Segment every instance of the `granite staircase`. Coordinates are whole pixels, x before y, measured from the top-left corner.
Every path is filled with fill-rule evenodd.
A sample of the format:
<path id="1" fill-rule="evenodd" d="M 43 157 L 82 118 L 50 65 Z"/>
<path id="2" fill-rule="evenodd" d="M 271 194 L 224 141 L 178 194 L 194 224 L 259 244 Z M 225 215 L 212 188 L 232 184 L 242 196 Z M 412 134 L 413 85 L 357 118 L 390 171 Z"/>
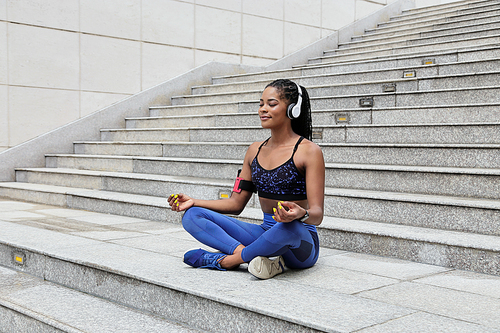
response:
<path id="1" fill-rule="evenodd" d="M 74 154 L 51 154 L 46 156 L 46 168 L 17 169 L 15 183 L 0 183 L 0 196 L 19 200 L 154 220 L 179 223 L 181 215 L 168 211 L 165 198 L 172 193 L 183 192 L 198 198 L 213 199 L 228 197 L 248 144 L 269 137 L 269 132 L 261 128 L 256 112 L 263 87 L 274 78 L 289 78 L 306 87 L 311 97 L 315 141 L 323 148 L 326 164 L 325 219 L 319 230 L 322 247 L 394 257 L 424 263 L 496 275 L 500 273 L 500 0 L 470 0 L 406 11 L 334 50 L 326 50 L 321 58 L 310 59 L 309 63 L 284 70 L 212 78 L 214 84 L 194 87 L 191 95 L 172 97 L 172 105 L 150 108 L 150 117 L 126 119 L 126 128 L 102 129 L 100 142 L 74 142 Z M 258 222 L 262 216 L 255 196 L 241 215 L 243 220 Z"/>

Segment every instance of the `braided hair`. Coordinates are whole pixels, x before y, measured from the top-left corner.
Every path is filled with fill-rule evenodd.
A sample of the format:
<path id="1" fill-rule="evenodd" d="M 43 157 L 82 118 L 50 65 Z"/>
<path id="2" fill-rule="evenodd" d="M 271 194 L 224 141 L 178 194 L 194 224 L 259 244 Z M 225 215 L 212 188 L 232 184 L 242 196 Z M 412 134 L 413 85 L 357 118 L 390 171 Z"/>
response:
<path id="1" fill-rule="evenodd" d="M 291 120 L 292 129 L 295 133 L 304 137 L 309 140 L 312 140 L 312 121 L 311 114 L 310 99 L 307 90 L 302 86 L 300 86 L 302 93 L 301 111 L 299 117 Z M 293 81 L 286 79 L 278 79 L 265 86 L 268 87 L 274 87 L 280 95 L 280 98 L 286 100 L 289 104 L 298 102 L 299 92 L 297 86 Z"/>

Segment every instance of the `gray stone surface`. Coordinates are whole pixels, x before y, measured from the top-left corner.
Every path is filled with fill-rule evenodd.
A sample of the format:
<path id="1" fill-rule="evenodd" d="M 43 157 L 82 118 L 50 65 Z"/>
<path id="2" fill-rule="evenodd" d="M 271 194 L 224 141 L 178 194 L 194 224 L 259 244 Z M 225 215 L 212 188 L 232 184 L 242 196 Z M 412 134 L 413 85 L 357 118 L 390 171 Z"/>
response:
<path id="1" fill-rule="evenodd" d="M 436 332 L 450 330 L 460 332 L 495 332 L 497 308 L 500 296 L 487 291 L 497 288 L 500 278 L 494 276 L 467 272 L 400 260 L 323 248 L 318 262 L 313 268 L 305 270 L 289 270 L 271 280 L 257 280 L 246 272 L 246 264 L 235 271 L 223 272 L 191 268 L 183 264 L 181 259 L 184 251 L 201 246 L 178 225 L 47 206 L 0 200 L 0 207 L 11 206 L 22 212 L 27 212 L 46 216 L 45 225 L 26 225 L 27 220 L 1 223 L 0 242 L 0 256 L 1 264 L 45 277 L 47 281 L 31 282 L 36 278 L 0 268 L 0 300 L 13 302 L 29 311 L 38 313 L 40 319 L 50 317 L 77 328 L 87 327 L 88 331 L 97 332 L 100 326 L 109 332 L 120 331 L 120 324 L 151 332 L 160 327 L 167 332 L 165 320 L 141 314 L 122 305 L 127 305 L 200 328 L 218 331 L 239 328 L 248 331 L 261 331 L 270 326 L 279 331 L 306 331 L 307 329 L 336 332 L 379 332 L 394 331 Z M 104 238 L 90 239 L 75 222 L 83 223 L 116 233 L 130 233 L 128 238 L 109 240 Z M 13 264 L 9 255 L 12 247 L 45 254 L 29 254 L 26 263 L 30 268 Z M 70 231 L 54 231 L 49 225 L 57 226 L 65 220 Z M 12 279 L 19 279 L 18 287 L 12 289 Z M 57 302 L 44 302 L 53 297 L 58 298 Z M 107 319 L 127 317 L 121 321 Z M 177 330 L 182 331 L 187 328 L 173 326 Z M 98 319 L 88 323 L 89 316 Z M 94 312 L 95 307 L 100 309 L 99 315 Z M 88 294 L 102 297 L 96 299 Z"/>

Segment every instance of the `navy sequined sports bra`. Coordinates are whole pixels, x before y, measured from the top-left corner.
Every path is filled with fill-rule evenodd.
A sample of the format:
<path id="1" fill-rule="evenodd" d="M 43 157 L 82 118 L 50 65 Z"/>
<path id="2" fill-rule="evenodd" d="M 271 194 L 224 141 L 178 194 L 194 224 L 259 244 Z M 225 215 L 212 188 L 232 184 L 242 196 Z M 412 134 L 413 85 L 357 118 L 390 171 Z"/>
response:
<path id="1" fill-rule="evenodd" d="M 305 176 L 300 173 L 293 160 L 294 155 L 299 145 L 305 137 L 300 137 L 295 146 L 292 155 L 289 160 L 285 162 L 281 165 L 271 170 L 264 169 L 259 163 L 257 158 L 263 145 L 269 141 L 269 138 L 261 144 L 256 155 L 251 164 L 252 181 L 255 185 L 258 191 L 258 196 L 265 198 L 277 200 L 295 201 L 307 199 L 306 190 L 306 185 Z"/>

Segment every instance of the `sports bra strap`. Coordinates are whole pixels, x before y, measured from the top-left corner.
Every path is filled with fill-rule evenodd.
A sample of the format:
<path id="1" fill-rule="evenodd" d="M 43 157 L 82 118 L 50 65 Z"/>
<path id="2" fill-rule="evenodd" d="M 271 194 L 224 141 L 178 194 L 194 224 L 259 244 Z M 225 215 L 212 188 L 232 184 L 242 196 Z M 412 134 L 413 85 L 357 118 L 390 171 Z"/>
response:
<path id="1" fill-rule="evenodd" d="M 259 146 L 258 151 L 254 158 L 254 159 L 258 157 L 256 156 L 258 156 L 263 145 L 267 143 L 270 139 L 272 137 L 270 137 L 267 139 Z"/>
<path id="2" fill-rule="evenodd" d="M 292 159 L 294 155 L 297 150 L 299 145 L 302 141 L 304 138 L 302 135 L 297 142 L 295 146 L 292 154 Z"/>
<path id="3" fill-rule="evenodd" d="M 303 140 L 304 138 L 302 135 L 297 142 L 295 146 L 292 155 L 292 159 L 294 155 L 298 148 L 298 147 Z M 270 137 L 267 139 L 259 146 L 258 151 L 254 159 L 258 156 L 263 145 L 267 143 L 270 139 L 272 137 Z"/>

